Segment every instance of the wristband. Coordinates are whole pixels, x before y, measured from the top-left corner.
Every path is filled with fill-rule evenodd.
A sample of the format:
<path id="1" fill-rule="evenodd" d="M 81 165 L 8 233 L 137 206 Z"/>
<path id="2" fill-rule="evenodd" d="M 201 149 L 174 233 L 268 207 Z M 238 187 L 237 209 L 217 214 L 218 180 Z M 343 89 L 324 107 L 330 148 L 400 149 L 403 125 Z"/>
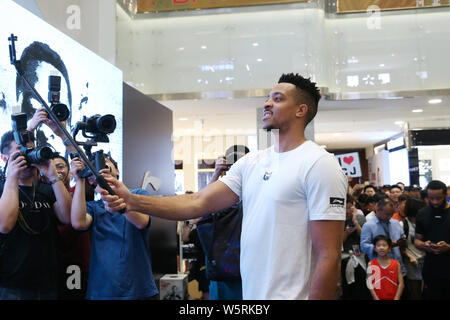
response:
<path id="1" fill-rule="evenodd" d="M 59 181 L 65 180 L 62 178 L 64 177 L 59 176 L 54 179 L 50 181 L 51 186 L 52 185 L 58 182 Z"/>

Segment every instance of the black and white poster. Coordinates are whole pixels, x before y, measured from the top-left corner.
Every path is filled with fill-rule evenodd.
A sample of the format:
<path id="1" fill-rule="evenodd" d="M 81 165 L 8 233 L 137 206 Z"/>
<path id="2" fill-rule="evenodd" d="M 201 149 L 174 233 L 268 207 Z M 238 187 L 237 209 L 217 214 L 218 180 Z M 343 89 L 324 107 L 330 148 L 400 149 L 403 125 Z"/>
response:
<path id="1" fill-rule="evenodd" d="M 106 152 L 110 152 L 119 164 L 119 171 L 122 166 L 122 71 L 84 47 L 61 32 L 10 0 L 1 0 L 0 5 L 0 135 L 11 129 L 11 113 L 26 112 L 29 121 L 37 108 L 41 107 L 31 92 L 16 74 L 15 68 L 10 62 L 8 37 L 13 34 L 19 38 L 16 44 L 16 58 L 20 61 L 26 77 L 43 98 L 47 101 L 48 93 L 48 81 L 50 75 L 61 76 L 60 102 L 67 105 L 70 111 L 67 129 L 69 130 L 85 116 L 113 114 L 116 120 L 117 126 L 114 132 L 109 135 L 110 143 L 101 143 L 91 151 L 102 149 Z M 63 155 L 65 150 L 63 143 L 46 125 L 42 125 L 38 136 L 39 142 L 46 142 Z M 80 133 L 77 138 L 80 142 L 85 140 Z"/>

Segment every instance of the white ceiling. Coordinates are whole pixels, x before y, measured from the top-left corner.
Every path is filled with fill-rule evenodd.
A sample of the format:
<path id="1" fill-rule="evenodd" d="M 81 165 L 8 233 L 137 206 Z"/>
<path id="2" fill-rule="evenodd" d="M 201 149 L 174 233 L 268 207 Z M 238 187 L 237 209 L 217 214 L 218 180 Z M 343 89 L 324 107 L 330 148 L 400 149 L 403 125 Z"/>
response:
<path id="1" fill-rule="evenodd" d="M 428 100 L 435 97 L 418 97 L 399 100 L 355 100 L 337 101 L 321 100 L 318 113 L 315 120 L 315 136 L 316 142 L 329 148 L 364 148 L 389 138 L 401 132 L 401 125 L 395 124 L 398 120 L 408 122 L 411 129 L 426 128 L 450 128 L 450 96 L 440 97 L 443 101 L 437 105 L 428 104 Z M 224 99 L 159 101 L 173 111 L 174 123 L 174 132 L 178 135 L 191 135 L 199 132 L 199 127 L 203 135 L 221 134 L 236 135 L 256 135 L 256 109 L 263 106 L 264 98 L 251 98 L 247 99 Z M 423 113 L 412 113 L 416 109 L 423 109 Z M 179 118 L 188 118 L 182 122 Z"/>

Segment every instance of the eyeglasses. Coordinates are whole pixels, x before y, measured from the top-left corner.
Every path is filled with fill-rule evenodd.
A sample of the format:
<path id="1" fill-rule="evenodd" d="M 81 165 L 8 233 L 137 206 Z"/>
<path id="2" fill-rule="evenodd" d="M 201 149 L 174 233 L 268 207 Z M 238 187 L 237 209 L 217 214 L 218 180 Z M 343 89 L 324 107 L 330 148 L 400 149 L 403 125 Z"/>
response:
<path id="1" fill-rule="evenodd" d="M 59 164 L 55 165 L 56 169 L 61 170 L 68 168 L 67 167 L 67 165 L 63 164 Z"/>

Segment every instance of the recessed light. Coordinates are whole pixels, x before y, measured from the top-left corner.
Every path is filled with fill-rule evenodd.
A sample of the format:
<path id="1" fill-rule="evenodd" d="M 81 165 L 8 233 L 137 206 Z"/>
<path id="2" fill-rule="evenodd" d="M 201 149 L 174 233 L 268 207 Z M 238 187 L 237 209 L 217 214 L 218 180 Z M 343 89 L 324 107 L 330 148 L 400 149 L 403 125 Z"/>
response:
<path id="1" fill-rule="evenodd" d="M 259 46 L 259 43 L 258 43 L 254 42 L 256 43 L 251 44 L 255 47 Z"/>
<path id="2" fill-rule="evenodd" d="M 385 67 L 385 64 L 380 64 L 379 67 Z"/>
<path id="3" fill-rule="evenodd" d="M 428 101 L 430 105 L 431 104 L 438 104 L 442 102 L 442 99 L 432 99 Z"/>
<path id="4" fill-rule="evenodd" d="M 404 123 L 404 121 L 395 121 L 394 124 L 397 125 L 403 125 Z"/>
<path id="5" fill-rule="evenodd" d="M 421 113 L 425 110 L 421 109 L 415 109 L 411 111 L 414 113 Z"/>
<path id="6" fill-rule="evenodd" d="M 201 49 L 205 50 L 206 48 L 207 50 L 207 46 L 203 45 L 202 44 Z"/>
<path id="7" fill-rule="evenodd" d="M 260 58 L 259 59 L 258 57 L 257 62 L 262 62 L 264 60 Z"/>
<path id="8" fill-rule="evenodd" d="M 182 117 L 177 120 L 182 121 L 187 121 L 188 119 L 189 118 Z"/>

